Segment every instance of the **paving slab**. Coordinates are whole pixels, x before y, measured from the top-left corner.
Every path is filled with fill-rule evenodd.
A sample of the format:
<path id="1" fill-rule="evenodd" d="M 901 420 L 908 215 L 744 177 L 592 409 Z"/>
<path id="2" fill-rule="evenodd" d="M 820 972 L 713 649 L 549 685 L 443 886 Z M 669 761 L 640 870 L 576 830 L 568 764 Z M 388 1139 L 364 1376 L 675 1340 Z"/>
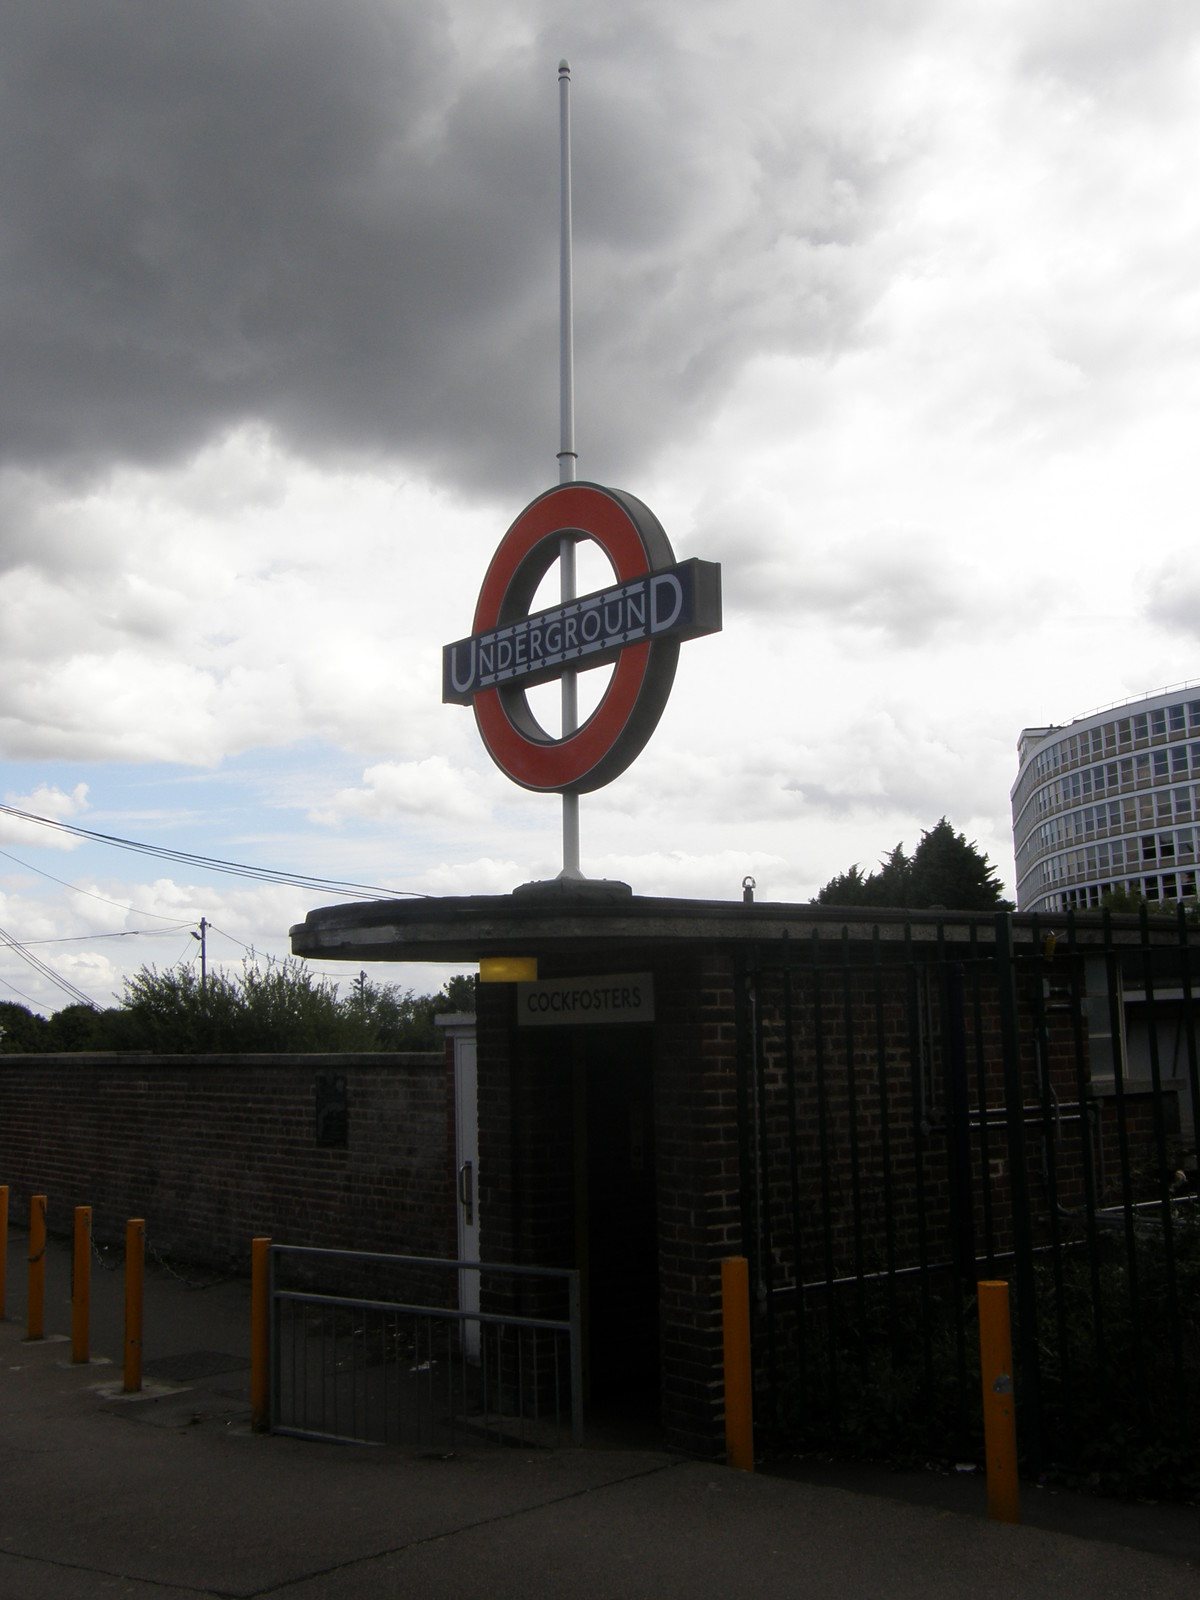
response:
<path id="1" fill-rule="evenodd" d="M 1030 1600 L 1079 1594 L 1196 1600 L 1200 1570 L 1191 1560 L 1035 1527 L 1006 1527 L 954 1510 L 775 1476 L 742 1474 L 648 1449 L 533 1450 L 471 1443 L 442 1453 L 320 1444 L 254 1434 L 249 1428 L 248 1287 L 237 1282 L 192 1291 L 160 1270 L 148 1271 L 145 1325 L 147 1383 L 139 1398 L 120 1394 L 120 1318 L 111 1307 L 112 1285 L 92 1287 L 98 1310 L 92 1362 L 75 1367 L 63 1334 L 69 1327 L 69 1251 L 52 1241 L 47 1265 L 47 1339 L 25 1341 L 22 1241 L 10 1238 L 8 1319 L 0 1324 L 0 1596 L 5 1600 L 69 1600 L 100 1595 L 139 1600 L 213 1596 L 345 1600 L 384 1596 L 488 1596 L 490 1600 L 609 1596 L 890 1596 L 997 1595 Z"/>

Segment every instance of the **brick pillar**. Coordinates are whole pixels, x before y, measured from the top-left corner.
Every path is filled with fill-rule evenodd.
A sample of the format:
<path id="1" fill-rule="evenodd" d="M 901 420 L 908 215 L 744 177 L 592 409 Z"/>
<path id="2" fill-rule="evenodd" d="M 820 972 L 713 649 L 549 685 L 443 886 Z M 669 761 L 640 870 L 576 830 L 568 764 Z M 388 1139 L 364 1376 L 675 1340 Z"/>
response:
<path id="1" fill-rule="evenodd" d="M 657 1163 L 663 1419 L 670 1444 L 689 1453 L 713 1457 L 724 1449 L 724 1408 L 720 1306 L 720 1261 L 741 1250 L 738 1163 L 734 971 L 731 953 L 718 953 L 657 966 L 656 979 L 655 1107 Z"/>

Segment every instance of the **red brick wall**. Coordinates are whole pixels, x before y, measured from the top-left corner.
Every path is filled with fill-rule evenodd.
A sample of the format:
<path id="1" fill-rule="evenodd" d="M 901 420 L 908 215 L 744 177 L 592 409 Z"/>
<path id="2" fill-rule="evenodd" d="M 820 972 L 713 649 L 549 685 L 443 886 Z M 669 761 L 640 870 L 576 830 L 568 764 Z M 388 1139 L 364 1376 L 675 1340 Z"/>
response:
<path id="1" fill-rule="evenodd" d="M 12 1219 L 22 1219 L 31 1193 L 46 1193 L 51 1231 L 68 1233 L 75 1204 L 92 1205 L 94 1234 L 100 1242 L 120 1240 L 127 1217 L 145 1216 L 148 1243 L 165 1255 L 212 1265 L 247 1264 L 252 1236 L 263 1233 L 281 1242 L 454 1257 L 453 1108 L 445 1056 L 426 1055 L 284 1056 L 0 1056 L 0 1182 L 9 1184 Z M 346 1076 L 349 1108 L 347 1147 L 317 1148 L 315 1136 L 315 1078 L 322 1071 Z"/>
<path id="2" fill-rule="evenodd" d="M 1124 1091 L 1125 1158 L 1128 1164 L 1130 1198 L 1135 1202 L 1153 1202 L 1161 1199 L 1158 1153 L 1158 1137 L 1155 1122 L 1153 1089 L 1143 1080 L 1134 1080 Z M 1119 1106 L 1114 1088 L 1107 1086 L 1104 1093 L 1096 1096 L 1103 1156 L 1098 1175 L 1100 1205 L 1114 1207 L 1123 1204 L 1124 1188 Z M 1180 1082 L 1174 1079 L 1164 1079 L 1161 1097 L 1162 1130 L 1169 1174 L 1187 1165 L 1190 1143 L 1180 1133 Z"/>
<path id="3" fill-rule="evenodd" d="M 942 1002 L 935 973 L 919 1029 L 929 1054 L 914 1086 L 910 987 L 907 972 L 896 966 L 882 969 L 878 997 L 874 970 L 861 965 L 842 971 L 832 964 L 820 977 L 820 1050 L 815 1023 L 817 983 L 811 968 L 796 966 L 791 977 L 792 1034 L 801 1274 L 806 1281 L 824 1278 L 828 1251 L 834 1277 L 848 1276 L 856 1270 L 854 1219 L 855 1179 L 851 1129 L 857 1137 L 857 1184 L 864 1271 L 883 1270 L 889 1221 L 897 1267 L 912 1266 L 919 1260 L 918 1162 L 921 1170 L 926 1257 L 931 1262 L 948 1261 L 953 1253 L 950 1160 L 946 1141 L 950 1109 Z M 1004 1073 L 994 969 L 981 972 L 978 1009 L 968 969 L 963 1010 L 971 1195 L 977 1254 L 983 1255 L 989 1220 L 992 1248 L 1001 1253 L 1013 1246 Z M 1053 1091 L 1049 1120 L 1043 1125 L 1032 993 L 1019 996 L 1022 1100 L 1026 1108 L 1026 1173 L 1036 1243 L 1048 1238 L 1049 1192 L 1044 1165 L 1047 1126 L 1055 1136 L 1057 1204 L 1077 1210 L 1084 1199 L 1076 1068 L 1071 1019 L 1061 1011 L 1046 1012 L 1043 1051 Z M 793 1281 L 793 1194 L 782 983 L 777 966 L 754 978 L 761 1018 L 771 1230 L 776 1284 Z M 979 1081 L 981 1056 L 987 1121 L 990 1215 L 985 1215 Z M 885 1162 L 877 1021 L 881 1021 L 888 1138 Z M 824 1162 L 822 1158 L 819 1067 L 824 1072 Z M 852 1071 L 847 1069 L 848 1040 L 852 1043 Z"/>
<path id="4" fill-rule="evenodd" d="M 719 1264 L 724 1257 L 742 1253 L 737 1108 L 737 1051 L 733 960 L 729 954 L 713 955 L 658 968 L 656 978 L 655 1112 L 659 1202 L 659 1253 L 663 1415 L 672 1443 L 693 1453 L 715 1455 L 724 1448 L 724 1396 Z"/>

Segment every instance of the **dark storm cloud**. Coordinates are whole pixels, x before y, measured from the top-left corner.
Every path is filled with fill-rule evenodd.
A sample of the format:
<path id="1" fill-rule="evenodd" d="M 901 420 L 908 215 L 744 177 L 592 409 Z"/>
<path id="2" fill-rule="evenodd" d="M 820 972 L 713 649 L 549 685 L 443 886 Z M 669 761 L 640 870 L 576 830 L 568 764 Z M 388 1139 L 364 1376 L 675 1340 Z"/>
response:
<path id="1" fill-rule="evenodd" d="M 235 424 L 257 418 L 307 454 L 398 455 L 476 485 L 536 481 L 557 445 L 557 106 L 554 46 L 461 55 L 441 4 L 181 3 L 164 0 L 69 5 L 53 0 L 0 14 L 0 459 L 57 474 L 84 475 L 117 460 L 166 462 Z M 860 222 L 853 162 L 823 148 L 749 151 L 740 168 L 718 147 L 699 79 L 685 72 L 658 108 L 629 83 L 602 99 L 600 69 L 589 111 L 576 98 L 581 394 L 580 414 L 593 462 L 618 473 L 643 459 L 754 350 L 774 344 L 827 344 L 853 309 L 852 275 L 838 288 L 834 263 Z M 747 263 L 776 258 L 764 281 Z M 768 176 L 787 174 L 768 201 Z"/>
<path id="2" fill-rule="evenodd" d="M 436 377 L 438 336 L 453 328 L 457 347 L 479 337 L 526 267 L 520 232 L 496 201 L 495 147 L 470 125 L 479 114 L 448 95 L 449 50 L 432 8 L 127 4 L 9 11 L 0 40 L 4 60 L 3 303 L 3 434 L 8 451 L 26 460 L 86 465 L 115 456 L 153 460 L 183 449 L 224 425 L 260 415 L 302 443 L 380 447 L 428 424 L 446 404 Z"/>

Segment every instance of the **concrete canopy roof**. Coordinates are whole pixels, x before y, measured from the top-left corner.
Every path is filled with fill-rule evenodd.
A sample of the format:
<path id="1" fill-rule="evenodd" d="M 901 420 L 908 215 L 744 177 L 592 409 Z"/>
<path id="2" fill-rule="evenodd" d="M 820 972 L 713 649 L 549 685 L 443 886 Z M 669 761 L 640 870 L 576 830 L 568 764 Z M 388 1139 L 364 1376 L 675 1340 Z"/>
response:
<path id="1" fill-rule="evenodd" d="M 809 942 L 815 929 L 824 941 L 839 938 L 845 927 L 854 946 L 871 945 L 876 927 L 882 944 L 901 943 L 909 926 L 915 943 L 935 943 L 940 926 L 948 943 L 964 943 L 974 921 L 980 944 L 991 944 L 995 937 L 995 914 L 936 910 L 919 911 L 764 902 L 697 900 L 635 896 L 626 885 L 593 880 L 573 883 L 555 880 L 521 887 L 507 895 L 437 897 L 351 903 L 316 909 L 290 930 L 293 954 L 325 960 L 467 962 L 500 955 L 594 956 L 619 950 L 624 958 L 636 952 L 777 942 L 786 932 L 794 947 Z M 1026 945 L 1052 932 L 1065 934 L 1065 919 L 1012 915 L 1013 942 Z M 1078 917 L 1076 935 L 1089 944 L 1101 942 L 1100 916 Z M 1113 917 L 1114 936 L 1125 944 L 1137 938 L 1137 918 Z M 1175 923 L 1157 925 L 1169 942 L 1179 938 Z"/>

